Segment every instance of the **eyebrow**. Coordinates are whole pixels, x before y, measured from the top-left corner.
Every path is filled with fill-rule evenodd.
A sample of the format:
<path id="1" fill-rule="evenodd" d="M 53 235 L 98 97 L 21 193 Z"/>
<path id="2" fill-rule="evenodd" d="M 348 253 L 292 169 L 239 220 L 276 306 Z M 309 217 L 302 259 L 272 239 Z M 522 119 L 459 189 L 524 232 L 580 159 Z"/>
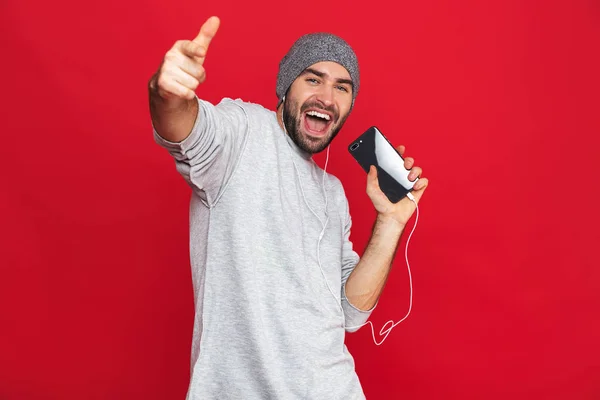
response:
<path id="1" fill-rule="evenodd" d="M 314 69 L 309 67 L 305 69 L 302 73 L 302 75 L 304 75 L 310 73 L 315 75 L 321 78 L 327 77 L 329 75 L 325 73 Z M 353 87 L 353 83 L 351 79 L 338 78 L 334 80 L 337 82 L 335 83 L 347 84 Z"/>

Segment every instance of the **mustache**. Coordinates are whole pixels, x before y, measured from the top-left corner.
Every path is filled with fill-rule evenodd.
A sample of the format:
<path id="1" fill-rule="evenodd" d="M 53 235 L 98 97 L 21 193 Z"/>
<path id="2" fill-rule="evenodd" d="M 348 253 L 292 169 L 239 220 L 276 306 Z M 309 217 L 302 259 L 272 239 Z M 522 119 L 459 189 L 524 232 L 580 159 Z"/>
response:
<path id="1" fill-rule="evenodd" d="M 323 106 L 321 103 L 316 102 L 312 102 L 310 103 L 306 103 L 302 106 L 300 111 L 303 113 L 307 110 L 311 108 L 323 110 L 328 112 L 332 114 L 335 122 L 339 119 L 339 114 L 337 110 L 333 105 L 328 107 Z"/>

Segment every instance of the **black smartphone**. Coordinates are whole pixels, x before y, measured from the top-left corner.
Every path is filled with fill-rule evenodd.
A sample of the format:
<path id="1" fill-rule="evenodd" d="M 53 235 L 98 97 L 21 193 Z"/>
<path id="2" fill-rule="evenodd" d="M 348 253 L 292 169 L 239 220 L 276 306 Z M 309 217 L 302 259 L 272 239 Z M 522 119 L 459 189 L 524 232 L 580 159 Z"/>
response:
<path id="1" fill-rule="evenodd" d="M 409 181 L 408 177 L 409 171 L 404 166 L 404 160 L 387 138 L 374 126 L 366 131 L 348 146 L 348 150 L 352 156 L 356 159 L 363 169 L 368 173 L 371 165 L 374 165 L 377 169 L 379 185 L 383 192 L 391 202 L 396 203 L 406 196 L 408 192 L 412 191 L 414 185 L 419 178 L 414 181 Z"/>

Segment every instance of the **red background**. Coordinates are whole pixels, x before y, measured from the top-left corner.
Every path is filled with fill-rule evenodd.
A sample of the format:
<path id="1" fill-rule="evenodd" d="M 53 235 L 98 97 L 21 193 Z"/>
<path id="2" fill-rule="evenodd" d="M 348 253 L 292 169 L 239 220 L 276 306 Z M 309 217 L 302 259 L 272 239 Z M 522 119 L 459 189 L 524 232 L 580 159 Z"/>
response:
<path id="1" fill-rule="evenodd" d="M 145 84 L 176 39 L 193 38 L 208 15 L 219 15 L 223 21 L 206 63 L 209 78 L 197 93 L 213 103 L 226 95 L 275 107 L 275 78 L 279 60 L 300 34 L 325 30 L 344 36 L 355 48 L 362 66 L 361 90 L 353 113 L 332 147 L 329 171 L 340 177 L 346 188 L 354 221 L 353 240 L 359 252 L 365 247 L 374 215 L 365 191 L 365 175 L 345 150 L 349 142 L 374 123 L 396 144 L 404 144 L 432 182 L 422 202 L 422 217 L 409 250 L 415 283 L 413 314 L 378 348 L 372 343 L 369 327 L 347 337 L 368 399 L 600 399 L 600 281 L 597 138 L 600 131 L 600 7 L 597 1 L 403 1 L 399 3 L 283 2 L 99 1 L 3 1 L 1 6 L 2 44 L 2 98 L 0 334 L 0 399 L 183 399 L 188 385 L 193 303 L 188 254 L 188 187 L 175 171 L 173 160 L 152 141 Z M 399 256 L 373 321 L 378 329 L 389 319 L 401 319 L 409 303 L 404 260 Z"/>

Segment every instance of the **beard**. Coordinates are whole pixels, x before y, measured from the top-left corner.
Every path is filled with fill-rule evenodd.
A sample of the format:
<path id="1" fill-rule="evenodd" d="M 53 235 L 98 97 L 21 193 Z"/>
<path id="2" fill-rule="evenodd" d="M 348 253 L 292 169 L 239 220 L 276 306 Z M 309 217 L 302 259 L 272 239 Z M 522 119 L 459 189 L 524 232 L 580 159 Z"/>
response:
<path id="1" fill-rule="evenodd" d="M 341 118 L 337 110 L 333 107 L 324 107 L 320 104 L 315 102 L 308 103 L 304 103 L 296 116 L 293 111 L 299 109 L 297 101 L 286 99 L 283 104 L 282 120 L 289 136 L 299 148 L 308 153 L 313 154 L 323 151 L 331 142 L 339 132 L 349 114 L 349 112 Z M 329 127 L 330 133 L 322 137 L 318 138 L 310 136 L 302 132 L 302 116 L 308 108 L 322 109 L 331 113 L 333 121 Z"/>

